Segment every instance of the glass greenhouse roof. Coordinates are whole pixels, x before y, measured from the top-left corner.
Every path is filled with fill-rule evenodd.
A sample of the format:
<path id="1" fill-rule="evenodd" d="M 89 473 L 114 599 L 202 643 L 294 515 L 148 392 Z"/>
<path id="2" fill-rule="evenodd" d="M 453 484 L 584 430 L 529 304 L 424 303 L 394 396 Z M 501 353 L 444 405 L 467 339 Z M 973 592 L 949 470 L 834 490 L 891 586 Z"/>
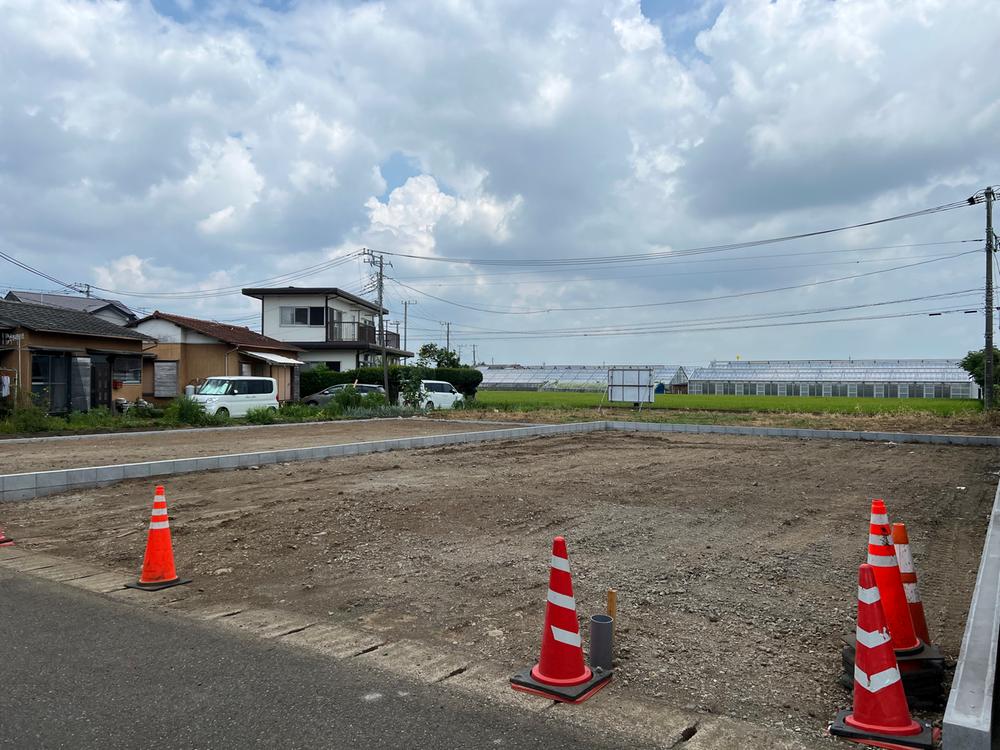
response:
<path id="1" fill-rule="evenodd" d="M 482 387 L 487 389 L 491 386 L 526 386 L 533 385 L 551 387 L 562 385 L 585 386 L 603 389 L 607 384 L 607 372 L 618 365 L 583 366 L 563 365 L 523 366 L 519 365 L 488 365 L 479 368 L 483 375 Z M 620 367 L 648 367 L 654 370 L 654 382 L 673 383 L 683 383 L 688 381 L 684 368 L 678 365 L 620 365 Z"/>
<path id="2" fill-rule="evenodd" d="M 820 360 L 744 361 L 714 362 L 707 367 L 699 368 L 688 374 L 691 381 L 822 382 L 899 382 L 903 383 L 930 382 L 969 382 L 969 375 L 953 360 Z"/>

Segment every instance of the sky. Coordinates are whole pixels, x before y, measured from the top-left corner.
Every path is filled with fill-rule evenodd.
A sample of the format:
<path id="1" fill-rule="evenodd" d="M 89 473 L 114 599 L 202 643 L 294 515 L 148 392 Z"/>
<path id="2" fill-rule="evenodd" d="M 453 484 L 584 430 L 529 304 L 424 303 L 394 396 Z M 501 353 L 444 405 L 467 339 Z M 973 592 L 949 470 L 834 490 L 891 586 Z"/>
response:
<path id="1" fill-rule="evenodd" d="M 408 348 L 449 339 L 465 360 L 528 364 L 704 363 L 714 359 L 957 357 L 982 345 L 985 209 L 957 203 L 1000 181 L 1000 95 L 995 57 L 1000 39 L 1000 4 L 961 0 L 712 0 L 323 2 L 303 0 L 150 0 L 142 2 L 0 1 L 0 251 L 50 276 L 45 279 L 0 259 L 0 288 L 59 290 L 59 283 L 86 284 L 145 313 L 153 309 L 255 326 L 260 302 L 240 295 L 242 285 L 334 286 L 371 296 L 362 247 L 387 254 L 386 302 L 394 328 L 409 300 Z M 953 203 L 958 208 L 783 242 L 747 246 L 754 241 L 850 226 Z"/>

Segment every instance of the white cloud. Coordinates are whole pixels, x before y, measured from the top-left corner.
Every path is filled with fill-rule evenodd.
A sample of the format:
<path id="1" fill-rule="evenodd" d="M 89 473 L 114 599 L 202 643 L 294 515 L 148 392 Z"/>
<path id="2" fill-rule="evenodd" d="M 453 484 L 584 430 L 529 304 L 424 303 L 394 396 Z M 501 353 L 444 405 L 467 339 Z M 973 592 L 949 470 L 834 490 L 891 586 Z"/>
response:
<path id="1" fill-rule="evenodd" d="M 188 6 L 186 24 L 158 15 L 150 4 L 9 0 L 0 34 L 0 229 L 14 254 L 57 275 L 125 290 L 205 289 L 293 270 L 361 245 L 428 256 L 484 259 L 621 254 L 726 242 L 843 224 L 960 198 L 997 179 L 1000 149 L 1000 96 L 990 76 L 1000 5 L 961 0 L 729 0 L 706 0 L 654 23 L 635 0 L 485 3 L 303 3 L 281 12 L 231 0 Z M 752 253 L 732 253 L 728 263 L 697 262 L 513 276 L 488 268 L 395 260 L 394 275 L 423 281 L 437 295 L 488 308 L 641 303 L 802 283 L 852 271 L 851 265 L 801 265 L 850 259 L 866 270 L 877 257 L 934 252 L 933 248 L 775 260 L 739 260 Z M 946 318 L 801 329 L 632 338 L 492 344 L 496 359 L 657 360 L 744 356 L 951 354 L 976 345 L 979 332 L 968 315 L 962 325 Z M 904 272 L 738 301 L 738 310 L 759 311 L 882 299 L 979 284 L 980 264 L 971 257 Z M 977 208 L 776 249 L 805 251 L 981 236 L 982 217 Z M 732 304 L 708 304 L 516 318 L 520 329 L 669 320 L 730 312 Z M 424 314 L 480 327 L 511 328 L 514 320 L 422 300 Z M 174 303 L 223 318 L 246 310 L 237 296 Z M 353 263 L 307 282 L 359 286 L 365 269 Z M 409 155 L 420 175 L 383 173 L 381 167 L 395 152 Z M 32 287 L 42 282 L 7 269 L 3 282 Z"/>

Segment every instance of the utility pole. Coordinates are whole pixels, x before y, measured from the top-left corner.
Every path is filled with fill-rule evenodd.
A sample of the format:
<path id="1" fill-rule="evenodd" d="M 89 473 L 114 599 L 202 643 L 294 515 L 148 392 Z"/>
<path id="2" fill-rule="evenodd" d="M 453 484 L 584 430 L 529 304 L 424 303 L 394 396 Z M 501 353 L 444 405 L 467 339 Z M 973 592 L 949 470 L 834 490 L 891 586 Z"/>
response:
<path id="1" fill-rule="evenodd" d="M 364 251 L 367 262 L 377 270 L 376 282 L 377 294 L 378 298 L 377 302 L 379 310 L 379 340 L 381 347 L 381 352 L 384 390 L 387 398 L 390 397 L 384 314 L 384 257 L 381 253 L 377 257 L 373 251 L 366 249 Z"/>
<path id="2" fill-rule="evenodd" d="M 403 349 L 408 351 L 407 347 L 408 311 L 408 307 L 411 305 L 416 305 L 418 301 L 412 300 L 403 300 L 402 302 L 404 309 L 403 334 Z"/>
<path id="3" fill-rule="evenodd" d="M 993 225 L 992 206 L 995 196 L 992 187 L 986 187 L 984 194 L 986 209 L 986 264 L 985 309 L 986 316 L 985 329 L 984 390 L 984 406 L 987 411 L 993 408 L 994 360 L 993 325 L 994 300 L 993 277 L 993 254 L 995 250 L 995 240 L 993 232 Z"/>
<path id="4" fill-rule="evenodd" d="M 473 356 L 473 363 L 472 361 L 473 366 L 476 366 L 478 359 L 477 361 L 476 350 L 476 344 L 472 344 Z"/>
<path id="5" fill-rule="evenodd" d="M 446 349 L 451 352 L 450 341 L 450 322 L 445 322 L 443 323 L 446 327 Z"/>

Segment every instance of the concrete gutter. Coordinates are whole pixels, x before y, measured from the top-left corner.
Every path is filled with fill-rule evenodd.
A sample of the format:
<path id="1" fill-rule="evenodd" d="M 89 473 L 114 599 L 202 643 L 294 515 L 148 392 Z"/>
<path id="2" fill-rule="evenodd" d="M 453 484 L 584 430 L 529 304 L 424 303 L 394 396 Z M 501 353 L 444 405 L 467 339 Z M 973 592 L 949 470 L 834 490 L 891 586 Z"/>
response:
<path id="1" fill-rule="evenodd" d="M 0 501 L 19 501 L 65 492 L 107 485 L 127 479 L 156 477 L 210 470 L 230 470 L 255 465 L 316 460 L 334 457 L 395 450 L 402 450 L 566 434 L 608 431 L 623 432 L 711 434 L 808 439 L 826 439 L 1000 447 L 1000 436 L 977 436 L 862 432 L 848 431 L 609 421 L 509 427 L 484 431 L 288 449 L 71 469 L 0 475 Z"/>
<path id="2" fill-rule="evenodd" d="M 991 750 L 995 736 L 993 729 L 995 683 L 1000 632 L 1000 485 L 998 485 L 955 673 L 944 717 L 942 738 L 944 750 Z"/>

